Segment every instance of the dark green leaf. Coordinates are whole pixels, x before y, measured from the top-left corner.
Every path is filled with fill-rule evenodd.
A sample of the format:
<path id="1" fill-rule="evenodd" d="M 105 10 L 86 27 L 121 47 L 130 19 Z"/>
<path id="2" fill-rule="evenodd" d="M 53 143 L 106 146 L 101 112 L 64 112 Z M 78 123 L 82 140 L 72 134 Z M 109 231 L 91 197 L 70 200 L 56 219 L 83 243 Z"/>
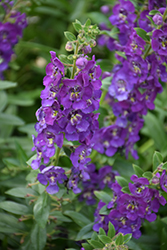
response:
<path id="1" fill-rule="evenodd" d="M 106 234 L 103 228 L 100 228 L 99 230 L 99 234 L 102 235 L 106 235 Z"/>
<path id="2" fill-rule="evenodd" d="M 33 209 L 34 215 L 34 217 L 40 227 L 45 228 L 49 215 L 50 210 L 49 197 L 47 193 L 42 193 L 36 202 Z"/>
<path id="3" fill-rule="evenodd" d="M 96 249 L 99 248 L 103 248 L 104 246 L 105 245 L 100 242 L 93 240 L 88 240 L 88 243 Z"/>
<path id="4" fill-rule="evenodd" d="M 20 118 L 14 115 L 5 113 L 0 113 L 0 118 L 1 124 L 14 125 L 15 125 L 19 126 L 24 125 L 24 121 Z"/>
<path id="5" fill-rule="evenodd" d="M 167 162 L 165 162 L 162 167 L 162 168 L 167 170 Z"/>
<path id="6" fill-rule="evenodd" d="M 149 13 L 149 15 L 153 15 L 157 14 L 157 13 L 161 15 L 161 13 L 157 10 L 151 10 Z"/>
<path id="7" fill-rule="evenodd" d="M 125 193 L 129 193 L 130 194 L 131 193 L 129 189 L 129 186 L 126 186 L 122 188 L 121 191 Z"/>
<path id="8" fill-rule="evenodd" d="M 0 91 L 0 112 L 2 112 L 6 106 L 8 101 L 8 99 L 7 95 L 5 91 Z"/>
<path id="9" fill-rule="evenodd" d="M 128 186 L 128 182 L 125 178 L 120 176 L 117 176 L 115 177 L 119 185 L 122 187 Z"/>
<path id="10" fill-rule="evenodd" d="M 148 171 L 144 172 L 142 176 L 148 179 L 149 181 L 153 176 L 153 175 L 151 171 Z"/>
<path id="11" fill-rule="evenodd" d="M 8 81 L 0 81 L 0 90 L 11 88 L 12 88 L 17 86 L 17 83 L 12 82 Z"/>
<path id="12" fill-rule="evenodd" d="M 134 164 L 132 165 L 136 175 L 139 177 L 142 177 L 142 175 L 144 172 L 140 167 Z"/>
<path id="13" fill-rule="evenodd" d="M 125 244 L 132 238 L 132 234 L 127 234 L 123 236 L 123 243 Z"/>
<path id="14" fill-rule="evenodd" d="M 82 227 L 84 227 L 86 225 L 91 223 L 91 221 L 82 214 L 74 211 L 70 211 L 68 210 L 64 212 L 64 215 L 66 215 L 70 217 L 76 224 Z"/>
<path id="15" fill-rule="evenodd" d="M 54 211 L 49 214 L 53 216 L 59 221 L 60 219 L 60 221 L 67 222 L 71 222 L 73 221 L 66 216 L 65 217 L 61 211 Z"/>
<path id="16" fill-rule="evenodd" d="M 36 223 L 31 232 L 30 238 L 31 242 L 32 250 L 43 250 L 45 246 L 47 238 L 46 231 L 45 227 L 44 229 L 42 228 L 37 224 Z"/>
<path id="17" fill-rule="evenodd" d="M 29 208 L 27 206 L 11 201 L 2 201 L 4 202 L 0 202 L 0 208 L 6 211 L 10 212 L 14 214 L 22 215 L 30 213 L 29 212 Z"/>
<path id="18" fill-rule="evenodd" d="M 86 250 L 93 250 L 93 247 L 87 243 L 82 243 L 83 248 Z"/>
<path id="19" fill-rule="evenodd" d="M 86 234 L 92 230 L 94 223 L 91 223 L 87 225 L 82 228 L 79 232 L 76 238 L 76 241 L 83 239 L 87 239 L 85 237 Z M 93 231 L 92 232 L 93 234 Z"/>
<path id="20" fill-rule="evenodd" d="M 139 36 L 144 40 L 147 41 L 151 40 L 150 39 L 148 35 L 147 37 L 147 32 L 146 31 L 142 29 L 137 27 L 138 28 L 134 28 Z"/>
<path id="21" fill-rule="evenodd" d="M 117 237 L 115 241 L 116 245 L 122 245 L 124 241 L 124 238 L 121 232 Z"/>
<path id="22" fill-rule="evenodd" d="M 114 52 L 125 59 L 127 59 L 126 54 L 125 56 L 125 52 L 117 51 Z"/>
<path id="23" fill-rule="evenodd" d="M 5 192 L 6 194 L 11 195 L 16 197 L 25 198 L 27 194 L 36 195 L 38 195 L 36 191 L 35 191 L 31 188 L 15 187 L 17 188 L 13 188 Z"/>
<path id="24" fill-rule="evenodd" d="M 107 215 L 111 212 L 109 211 L 111 210 L 107 209 L 107 205 L 104 206 L 100 209 L 99 214 L 103 215 Z"/>
<path id="25" fill-rule="evenodd" d="M 155 171 L 159 165 L 163 162 L 163 158 L 161 154 L 159 152 L 155 151 L 153 157 L 153 171 Z"/>
<path id="26" fill-rule="evenodd" d="M 108 234 L 107 234 L 109 238 L 113 239 L 112 238 L 116 235 L 114 234 L 116 233 L 114 225 L 110 222 L 109 221 L 108 228 L 109 226 Z"/>
<path id="27" fill-rule="evenodd" d="M 105 244 L 110 243 L 112 242 L 111 238 L 105 235 L 100 235 L 98 236 L 101 242 Z"/>
<path id="28" fill-rule="evenodd" d="M 95 196 L 100 200 L 101 200 L 106 203 L 108 204 L 111 200 L 111 196 L 104 191 L 94 191 Z"/>
<path id="29" fill-rule="evenodd" d="M 76 36 L 72 33 L 67 31 L 65 32 L 64 33 L 65 37 L 70 41 L 76 41 Z"/>

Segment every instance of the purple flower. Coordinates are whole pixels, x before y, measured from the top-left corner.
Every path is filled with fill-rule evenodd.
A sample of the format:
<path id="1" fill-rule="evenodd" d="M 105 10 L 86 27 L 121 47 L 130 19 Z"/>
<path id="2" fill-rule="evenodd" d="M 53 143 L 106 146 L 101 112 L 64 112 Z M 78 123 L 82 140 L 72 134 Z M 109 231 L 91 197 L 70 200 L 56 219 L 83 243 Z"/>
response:
<path id="1" fill-rule="evenodd" d="M 152 43 L 151 41 L 152 49 L 156 52 L 161 56 L 165 55 L 166 57 L 167 53 L 167 28 L 163 29 L 165 30 L 158 29 L 160 30 L 154 30 L 152 37 Z"/>
<path id="2" fill-rule="evenodd" d="M 58 166 L 52 166 L 46 167 L 43 165 L 41 165 L 40 168 L 41 173 L 38 174 L 37 178 L 41 184 L 46 185 L 47 185 L 49 181 L 49 184 L 46 189 L 46 191 L 50 194 L 54 194 L 58 192 L 59 190 L 59 186 L 58 188 L 57 182 L 61 184 L 66 180 L 67 180 L 67 176 L 64 174 L 65 170 Z"/>
<path id="3" fill-rule="evenodd" d="M 163 18 L 160 14 L 156 14 L 153 16 L 153 20 L 156 25 L 162 25 L 163 23 Z"/>
<path id="4" fill-rule="evenodd" d="M 135 175 L 134 174 L 131 178 L 131 179 L 134 183 L 135 184 L 129 183 L 129 188 L 131 192 L 135 197 L 142 198 L 142 197 L 144 198 L 147 194 L 149 190 L 147 186 L 149 185 L 149 181 L 146 178 L 142 177 L 139 178 Z"/>
<path id="5" fill-rule="evenodd" d="M 133 4 L 129 1 L 120 0 L 120 4 L 118 4 L 114 6 L 112 12 L 113 10 L 113 15 L 110 16 L 109 19 L 112 25 L 116 25 L 122 32 L 126 27 L 133 26 L 133 24 L 136 18 L 136 15 L 134 13 L 135 9 Z"/>
<path id="6" fill-rule="evenodd" d="M 160 178 L 160 187 L 161 187 L 163 191 L 167 192 L 167 179 L 166 170 L 163 170 L 162 174 Z"/>

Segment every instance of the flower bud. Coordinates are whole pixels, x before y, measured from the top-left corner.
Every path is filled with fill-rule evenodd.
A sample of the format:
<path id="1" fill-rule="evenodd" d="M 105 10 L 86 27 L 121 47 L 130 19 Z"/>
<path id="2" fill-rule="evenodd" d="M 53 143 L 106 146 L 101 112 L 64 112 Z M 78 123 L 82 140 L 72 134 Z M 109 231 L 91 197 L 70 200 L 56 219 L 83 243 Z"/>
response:
<path id="1" fill-rule="evenodd" d="M 87 59 L 84 57 L 79 57 L 76 61 L 76 65 L 79 69 L 83 69 L 86 65 L 87 63 Z"/>
<path id="2" fill-rule="evenodd" d="M 73 49 L 74 48 L 72 43 L 68 41 L 66 44 L 65 49 L 68 51 L 72 51 Z"/>
<path id="3" fill-rule="evenodd" d="M 103 5 L 100 9 L 103 14 L 105 14 L 109 13 L 110 9 L 109 6 L 105 5 Z"/>
<path id="4" fill-rule="evenodd" d="M 86 45 L 88 46 L 84 46 L 83 49 L 82 49 L 84 54 L 86 54 L 91 53 L 92 49 L 91 49 L 90 45 Z"/>
<path id="5" fill-rule="evenodd" d="M 96 41 L 92 39 L 90 42 L 90 46 L 93 47 L 97 46 L 96 45 Z"/>
<path id="6" fill-rule="evenodd" d="M 153 17 L 153 20 L 156 25 L 161 25 L 163 23 L 163 19 L 161 15 L 157 14 L 156 13 Z"/>

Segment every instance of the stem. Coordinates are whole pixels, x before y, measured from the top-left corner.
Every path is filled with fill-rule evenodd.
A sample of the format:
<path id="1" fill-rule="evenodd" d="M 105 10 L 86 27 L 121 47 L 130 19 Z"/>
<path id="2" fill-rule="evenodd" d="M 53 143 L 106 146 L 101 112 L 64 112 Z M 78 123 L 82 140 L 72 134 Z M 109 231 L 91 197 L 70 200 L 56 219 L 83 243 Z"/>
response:
<path id="1" fill-rule="evenodd" d="M 167 7 L 163 15 L 163 20 L 164 22 L 166 17 L 167 11 Z"/>
<path id="2" fill-rule="evenodd" d="M 103 90 L 100 100 L 100 106 L 101 106 L 104 100 L 107 93 L 107 90 Z"/>
<path id="3" fill-rule="evenodd" d="M 93 150 L 93 151 L 90 156 L 92 163 L 96 157 L 98 153 L 96 150 Z"/>
<path id="4" fill-rule="evenodd" d="M 144 57 L 143 55 L 143 59 L 147 59 L 146 58 L 149 53 L 151 49 L 151 44 L 150 44 L 145 52 Z"/>
<path id="5" fill-rule="evenodd" d="M 73 79 L 75 74 L 76 66 L 76 62 L 79 45 L 79 43 L 77 40 L 76 45 L 74 55 L 76 58 L 74 59 L 72 72 L 71 79 Z"/>
<path id="6" fill-rule="evenodd" d="M 56 153 L 54 158 L 53 161 L 54 165 L 56 166 L 58 162 L 59 158 L 59 153 L 60 155 L 61 148 L 57 147 Z M 52 164 L 51 163 L 51 165 L 52 165 Z"/>

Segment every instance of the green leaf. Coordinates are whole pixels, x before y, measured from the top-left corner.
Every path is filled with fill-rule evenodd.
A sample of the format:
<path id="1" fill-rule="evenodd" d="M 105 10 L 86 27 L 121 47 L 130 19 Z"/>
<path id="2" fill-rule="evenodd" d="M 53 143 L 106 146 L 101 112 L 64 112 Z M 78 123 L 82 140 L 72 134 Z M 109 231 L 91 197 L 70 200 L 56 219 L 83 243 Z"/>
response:
<path id="1" fill-rule="evenodd" d="M 12 82 L 8 81 L 0 81 L 0 90 L 11 88 L 12 88 L 17 86 L 17 83 Z"/>
<path id="2" fill-rule="evenodd" d="M 82 31 L 82 25 L 81 24 L 77 22 L 78 23 L 74 22 L 72 23 L 74 28 L 78 33 L 81 29 Z"/>
<path id="3" fill-rule="evenodd" d="M 99 231 L 100 236 L 101 235 L 105 235 L 106 237 L 106 234 L 103 228 L 100 228 Z"/>
<path id="4" fill-rule="evenodd" d="M 37 154 L 34 155 L 27 161 L 26 162 L 28 166 L 31 166 L 32 161 L 37 159 Z"/>
<path id="5" fill-rule="evenodd" d="M 72 220 L 68 218 L 68 217 L 63 215 L 61 211 L 54 211 L 50 212 L 50 215 L 54 216 L 58 221 L 67 222 L 72 222 Z"/>
<path id="6" fill-rule="evenodd" d="M 122 187 L 128 186 L 128 182 L 125 178 L 120 176 L 117 176 L 115 177 L 119 185 Z"/>
<path id="7" fill-rule="evenodd" d="M 2 112 L 6 106 L 8 101 L 8 97 L 5 91 L 0 91 L 0 112 Z"/>
<path id="8" fill-rule="evenodd" d="M 34 196 L 38 195 L 37 192 L 30 188 L 16 187 L 17 188 L 13 188 L 5 192 L 6 194 L 21 198 L 24 198 L 28 195 L 26 194 L 36 195 Z"/>
<path id="9" fill-rule="evenodd" d="M 85 237 L 86 234 L 87 236 L 87 233 L 91 231 L 93 227 L 94 223 L 91 223 L 87 225 L 82 228 L 77 235 L 76 239 L 74 240 L 78 241 L 83 239 L 87 239 Z M 93 234 L 93 231 L 92 232 Z"/>
<path id="10" fill-rule="evenodd" d="M 150 39 L 148 35 L 147 37 L 147 32 L 146 31 L 142 29 L 137 27 L 138 28 L 134 28 L 139 36 L 144 40 L 147 41 L 151 40 Z"/>
<path id="11" fill-rule="evenodd" d="M 50 204 L 49 195 L 46 193 L 42 193 L 39 197 L 35 204 L 33 209 L 34 215 L 34 217 L 36 221 L 40 227 L 45 228 L 49 215 L 50 210 L 50 206 L 49 202 Z"/>
<path id="12" fill-rule="evenodd" d="M 157 14 L 157 13 L 161 15 L 161 13 L 157 10 L 151 10 L 149 13 L 149 15 L 153 15 Z"/>
<path id="13" fill-rule="evenodd" d="M 84 226 L 91 223 L 91 221 L 86 217 L 82 214 L 74 211 L 72 211 L 68 210 L 64 212 L 64 215 L 66 215 L 70 217 L 75 223 L 81 227 L 85 227 Z"/>
<path id="14" fill-rule="evenodd" d="M 126 186 L 122 188 L 121 191 L 125 193 L 129 193 L 130 194 L 131 193 L 129 189 L 129 186 Z"/>
<path id="15" fill-rule="evenodd" d="M 155 24 L 152 18 L 153 17 L 151 17 L 147 15 L 146 16 L 150 21 L 152 25 L 152 26 L 156 28 L 157 25 Z"/>
<path id="16" fill-rule="evenodd" d="M 5 113 L 0 113 L 0 118 L 1 124 L 11 125 L 15 125 L 19 126 L 24 125 L 24 121 L 20 118 L 14 115 Z"/>
<path id="17" fill-rule="evenodd" d="M 108 204 L 111 200 L 111 196 L 104 191 L 94 191 L 95 196 L 100 200 L 101 200 L 106 203 Z"/>
<path id="18" fill-rule="evenodd" d="M 111 84 L 112 77 L 107 77 L 103 79 L 102 82 L 102 87 L 101 88 L 105 90 L 109 90 L 108 89 Z"/>
<path id="19" fill-rule="evenodd" d="M 132 234 L 127 234 L 123 236 L 123 242 L 124 244 L 128 242 L 132 237 Z"/>
<path id="20" fill-rule="evenodd" d="M 142 177 L 142 175 L 144 172 L 140 167 L 134 164 L 132 165 L 136 175 L 139 177 Z"/>
<path id="21" fill-rule="evenodd" d="M 111 31 L 104 30 L 100 31 L 100 34 L 108 35 L 108 36 L 113 38 L 116 39 L 118 38 L 119 30 L 115 27 L 113 27 Z"/>
<path id="22" fill-rule="evenodd" d="M 70 41 L 76 41 L 77 38 L 76 37 L 73 33 L 67 31 L 65 32 L 64 33 L 65 37 Z"/>
<path id="23" fill-rule="evenodd" d="M 82 243 L 83 248 L 86 250 L 93 250 L 92 246 L 87 243 Z"/>
<path id="24" fill-rule="evenodd" d="M 163 169 L 167 170 L 167 162 L 165 162 L 162 167 L 162 169 Z"/>
<path id="25" fill-rule="evenodd" d="M 142 176 L 148 179 L 149 181 L 153 176 L 153 175 L 151 171 L 148 171 L 144 172 Z"/>
<path id="26" fill-rule="evenodd" d="M 125 56 L 125 52 L 117 51 L 114 52 L 125 59 L 127 59 L 126 54 Z"/>
<path id="27" fill-rule="evenodd" d="M 113 242 L 111 241 L 113 240 L 109 237 L 105 235 L 100 235 L 98 236 L 101 242 L 105 244 Z"/>
<path id="28" fill-rule="evenodd" d="M 116 245 L 122 245 L 124 241 L 124 238 L 121 232 L 116 239 L 115 241 Z"/>
<path id="29" fill-rule="evenodd" d="M 110 222 L 109 221 L 108 228 L 109 226 L 108 234 L 107 234 L 109 238 L 113 239 L 112 238 L 116 235 L 114 234 L 116 233 L 114 225 Z"/>
<path id="30" fill-rule="evenodd" d="M 105 245 L 100 242 L 93 240 L 88 240 L 88 243 L 96 249 L 99 248 L 103 248 L 104 246 Z"/>
<path id="31" fill-rule="evenodd" d="M 67 64 L 72 64 L 72 60 L 69 60 L 66 55 L 59 55 L 59 58 L 62 63 Z"/>
<path id="32" fill-rule="evenodd" d="M 24 231 L 26 230 L 26 227 L 24 223 L 22 222 L 18 222 L 18 218 L 14 217 L 16 216 L 11 215 L 8 213 L 0 213 L 0 223 L 4 223 L 7 227 L 10 227 L 14 229 L 14 230 L 18 229 Z"/>
<path id="33" fill-rule="evenodd" d="M 103 23 L 110 24 L 110 23 L 107 16 L 99 12 L 88 12 L 87 15 L 92 21 L 94 23 L 98 24 Z"/>
<path id="34" fill-rule="evenodd" d="M 91 24 L 91 20 L 89 19 L 87 19 L 86 24 L 85 22 L 84 26 L 89 27 Z"/>
<path id="35" fill-rule="evenodd" d="M 46 232 L 46 228 L 42 229 L 44 228 L 42 228 L 37 224 L 36 223 L 31 232 L 30 238 L 31 242 L 32 250 L 43 250 L 45 246 L 47 238 Z"/>
<path id="36" fill-rule="evenodd" d="M 99 213 L 102 215 L 107 215 L 111 212 L 109 211 L 111 210 L 107 209 L 107 205 L 106 205 L 101 208 Z"/>
<path id="37" fill-rule="evenodd" d="M 10 212 L 14 214 L 22 215 L 30 213 L 29 212 L 29 208 L 27 206 L 11 201 L 2 201 L 4 202 L 0 202 L 0 208 L 6 211 Z"/>
<path id="38" fill-rule="evenodd" d="M 153 171 L 155 171 L 159 165 L 163 162 L 163 158 L 161 154 L 159 152 L 155 151 L 153 157 Z"/>

